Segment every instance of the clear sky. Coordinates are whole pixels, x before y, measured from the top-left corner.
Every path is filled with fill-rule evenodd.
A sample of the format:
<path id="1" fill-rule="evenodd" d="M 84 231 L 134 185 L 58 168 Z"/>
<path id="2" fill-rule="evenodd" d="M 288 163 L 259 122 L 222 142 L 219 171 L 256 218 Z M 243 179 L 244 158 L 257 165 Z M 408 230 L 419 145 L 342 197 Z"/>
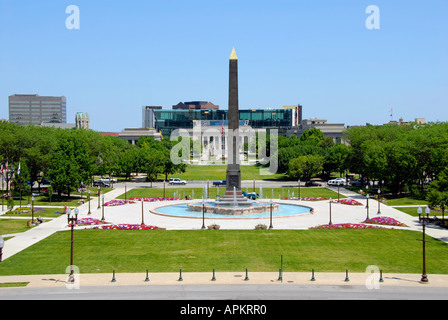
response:
<path id="1" fill-rule="evenodd" d="M 0 0 L 0 119 L 8 119 L 8 96 L 16 93 L 67 96 L 67 121 L 74 123 L 75 112 L 89 112 L 93 130 L 120 132 L 123 128 L 141 126 L 143 105 L 160 105 L 167 109 L 181 101 L 204 100 L 218 104 L 222 110 L 228 107 L 228 61 L 231 51 L 235 47 L 239 62 L 239 108 L 280 108 L 284 105 L 302 104 L 304 118 L 318 117 L 328 119 L 328 123 L 343 123 L 347 125 L 382 124 L 391 120 L 389 111 L 393 108 L 392 119 L 402 118 L 406 121 L 419 117 L 432 121 L 448 121 L 448 0 L 417 1 L 409 0 L 130 0 L 41 0 Z M 366 7 L 375 4 L 380 10 L 380 29 L 369 30 L 366 26 Z M 80 29 L 66 29 L 66 8 L 75 4 L 80 10 Z"/>

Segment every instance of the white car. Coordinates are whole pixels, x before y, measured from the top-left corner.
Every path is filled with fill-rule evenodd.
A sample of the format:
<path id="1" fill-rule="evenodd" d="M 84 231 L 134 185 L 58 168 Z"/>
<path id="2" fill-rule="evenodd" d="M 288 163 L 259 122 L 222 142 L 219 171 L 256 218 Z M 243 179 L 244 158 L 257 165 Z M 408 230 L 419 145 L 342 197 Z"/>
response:
<path id="1" fill-rule="evenodd" d="M 101 178 L 98 180 L 103 182 L 110 183 L 116 183 L 117 181 L 117 179 L 112 178 L 112 179 L 108 177 L 103 177 L 105 178 Z"/>
<path id="2" fill-rule="evenodd" d="M 184 180 L 182 180 L 178 178 L 173 178 L 169 180 L 169 184 L 173 185 L 174 184 L 180 184 L 185 185 L 186 183 L 186 181 Z"/>
<path id="3" fill-rule="evenodd" d="M 337 179 L 330 180 L 328 181 L 328 185 L 339 186 L 337 185 L 341 186 L 345 184 L 346 183 L 346 179 L 344 178 L 335 178 Z"/>

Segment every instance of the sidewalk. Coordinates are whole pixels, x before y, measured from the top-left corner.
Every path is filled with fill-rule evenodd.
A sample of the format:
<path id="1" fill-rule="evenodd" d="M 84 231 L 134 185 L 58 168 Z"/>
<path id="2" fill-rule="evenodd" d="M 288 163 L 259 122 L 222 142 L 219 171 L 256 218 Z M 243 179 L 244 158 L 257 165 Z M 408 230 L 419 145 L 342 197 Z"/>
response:
<path id="1" fill-rule="evenodd" d="M 33 245 L 57 232 L 66 228 L 68 224 L 66 214 L 60 216 L 33 228 L 25 232 L 17 234 L 14 234 L 14 237 L 6 241 L 3 250 L 3 260 L 4 260 L 23 250 L 28 247 Z M 105 202 L 109 201 L 125 192 L 120 187 L 119 189 L 115 189 L 105 194 Z M 87 217 L 88 209 L 88 203 L 79 206 L 79 218 Z M 100 211 L 102 210 L 97 208 L 98 197 L 91 196 L 91 212 Z M 4 238 L 9 235 L 3 235 Z"/>
<path id="2" fill-rule="evenodd" d="M 149 281 L 146 281 L 146 272 L 136 273 L 114 273 L 88 274 L 75 275 L 75 284 L 66 284 L 68 274 L 50 275 L 6 276 L 0 277 L 0 283 L 29 282 L 26 287 L 30 288 L 75 286 L 103 286 L 176 285 L 227 284 L 234 285 L 257 284 L 311 285 L 322 286 L 330 285 L 347 286 L 371 286 L 375 284 L 381 286 L 406 286 L 437 287 L 448 288 L 448 275 L 428 275 L 429 283 L 420 283 L 421 275 L 415 274 L 382 274 L 383 282 L 379 282 L 381 275 L 370 273 L 349 273 L 347 282 L 345 272 L 337 273 L 314 273 L 314 281 L 311 281 L 312 273 L 298 272 L 284 272 L 280 281 L 278 272 L 248 272 L 249 280 L 245 280 L 246 275 L 244 270 L 243 272 L 215 272 L 215 281 L 212 282 L 213 272 L 182 273 L 182 281 L 179 280 L 180 273 L 148 273 Z"/>

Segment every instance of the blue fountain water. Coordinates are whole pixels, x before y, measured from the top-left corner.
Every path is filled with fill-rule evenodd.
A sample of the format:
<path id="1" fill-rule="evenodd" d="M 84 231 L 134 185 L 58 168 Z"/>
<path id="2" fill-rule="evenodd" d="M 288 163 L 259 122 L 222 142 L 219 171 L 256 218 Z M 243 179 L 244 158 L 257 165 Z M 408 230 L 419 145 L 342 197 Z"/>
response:
<path id="1" fill-rule="evenodd" d="M 187 204 L 180 204 L 176 205 L 166 206 L 155 209 L 156 212 L 165 215 L 183 217 L 202 218 L 202 212 L 190 211 Z M 281 217 L 305 214 L 309 213 L 311 208 L 303 206 L 298 205 L 284 204 L 280 204 L 279 208 L 272 213 L 273 217 Z M 209 213 L 206 213 L 203 215 L 207 218 L 224 218 L 228 219 L 249 218 L 265 218 L 270 216 L 270 212 L 268 209 L 266 212 L 246 214 L 244 215 L 229 215 Z M 268 203 L 253 202 L 253 206 L 267 205 Z M 213 202 L 206 202 L 205 205 L 208 206 L 214 206 L 217 205 Z"/>

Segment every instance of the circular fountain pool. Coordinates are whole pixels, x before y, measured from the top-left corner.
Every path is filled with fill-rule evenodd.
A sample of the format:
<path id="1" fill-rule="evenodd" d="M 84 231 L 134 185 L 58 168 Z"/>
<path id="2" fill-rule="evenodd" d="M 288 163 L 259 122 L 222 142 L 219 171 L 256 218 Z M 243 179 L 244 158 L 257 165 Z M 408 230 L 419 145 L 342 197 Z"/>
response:
<path id="1" fill-rule="evenodd" d="M 163 206 L 150 210 L 155 214 L 177 217 L 192 218 L 202 218 L 202 210 L 197 211 L 193 211 L 188 204 L 178 204 L 176 205 Z M 250 213 L 241 214 L 224 214 L 208 212 L 204 213 L 205 218 L 231 219 L 254 218 L 266 218 L 270 217 L 270 203 L 264 202 L 254 202 L 252 206 L 263 206 L 267 209 L 261 212 L 257 211 L 254 211 Z M 273 209 L 272 213 L 273 217 L 283 217 L 306 214 L 310 213 L 311 207 L 289 204 L 285 204 L 273 203 Z M 215 203 L 206 201 L 205 206 L 210 207 L 215 206 Z M 202 202 L 197 202 L 194 206 L 202 208 Z"/>

